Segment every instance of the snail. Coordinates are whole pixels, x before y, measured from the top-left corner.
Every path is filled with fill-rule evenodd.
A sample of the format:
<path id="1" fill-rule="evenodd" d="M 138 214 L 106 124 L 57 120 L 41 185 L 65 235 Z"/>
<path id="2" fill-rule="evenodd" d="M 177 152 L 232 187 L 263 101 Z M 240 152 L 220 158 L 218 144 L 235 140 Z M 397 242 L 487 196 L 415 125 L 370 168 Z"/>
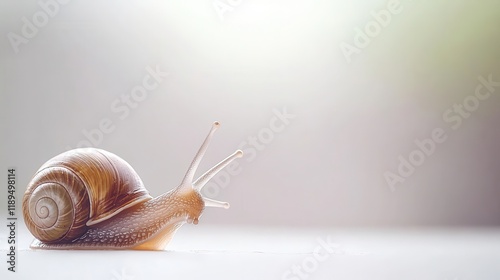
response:
<path id="1" fill-rule="evenodd" d="M 229 203 L 201 197 L 200 190 L 211 178 L 234 160 L 242 156 L 242 151 L 238 150 L 207 171 L 194 182 L 195 173 L 216 129 L 221 125 L 215 121 L 210 131 L 193 160 L 179 186 L 155 198 L 151 197 L 134 169 L 124 160 L 110 152 L 95 148 L 80 148 L 68 151 L 54 157 L 41 166 L 30 182 L 23 198 L 23 215 L 27 227 L 36 238 L 30 247 L 36 249 L 87 249 L 92 250 L 109 249 L 163 250 L 178 228 L 187 222 L 196 224 L 205 207 L 216 207 L 229 208 Z"/>

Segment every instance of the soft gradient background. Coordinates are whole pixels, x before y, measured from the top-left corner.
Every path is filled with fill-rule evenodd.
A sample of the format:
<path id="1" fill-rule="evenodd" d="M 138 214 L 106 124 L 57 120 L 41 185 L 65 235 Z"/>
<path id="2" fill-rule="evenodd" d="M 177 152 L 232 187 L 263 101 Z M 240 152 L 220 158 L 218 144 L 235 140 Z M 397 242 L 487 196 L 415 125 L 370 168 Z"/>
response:
<path id="1" fill-rule="evenodd" d="M 361 227 L 402 226 L 500 226 L 500 88 L 455 131 L 443 120 L 442 113 L 474 92 L 480 75 L 500 82 L 500 1 L 401 1 L 402 12 L 392 16 L 391 23 L 348 63 L 339 46 L 343 42 L 352 44 L 357 28 L 363 28 L 372 18 L 370 12 L 385 9 L 387 1 L 374 0 L 368 1 L 242 1 L 221 19 L 213 7 L 213 1 L 70 1 L 15 53 L 7 37 L 8 32 L 21 33 L 23 16 L 32 21 L 33 14 L 42 9 L 33 1 L 1 0 L 0 5 L 0 120 L 1 167 L 5 175 L 7 167 L 17 168 L 18 206 L 20 210 L 21 196 L 33 174 L 45 161 L 84 140 L 83 130 L 97 129 L 101 120 L 109 117 L 116 129 L 96 145 L 126 159 L 136 170 L 154 197 L 178 185 L 213 121 L 218 120 L 222 125 L 200 167 L 200 174 L 269 126 L 275 110 L 285 109 L 296 117 L 254 156 L 240 159 L 241 173 L 230 177 L 230 184 L 211 197 L 232 203 L 229 210 L 207 209 L 199 224 L 249 225 Z M 416 148 L 415 139 L 428 138 L 434 128 L 443 128 L 448 137 L 414 174 L 392 191 L 384 178 L 384 171 L 396 172 L 399 154 L 406 157 Z M 122 95 L 129 95 L 147 74 L 146 66 L 157 67 L 170 75 L 123 119 L 110 108 Z M 0 208 L 6 210 L 6 191 L 1 191 Z"/>

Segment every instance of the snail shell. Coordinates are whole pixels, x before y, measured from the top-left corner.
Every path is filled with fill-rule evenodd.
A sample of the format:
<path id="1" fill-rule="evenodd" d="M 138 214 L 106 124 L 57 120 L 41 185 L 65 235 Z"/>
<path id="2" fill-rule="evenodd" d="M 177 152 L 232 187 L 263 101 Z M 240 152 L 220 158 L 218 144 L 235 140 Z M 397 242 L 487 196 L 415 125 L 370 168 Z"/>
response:
<path id="1" fill-rule="evenodd" d="M 86 232 L 88 227 L 109 219 L 122 211 L 142 202 L 152 199 L 139 176 L 127 162 L 114 154 L 100 149 L 90 148 L 83 148 L 65 152 L 47 161 L 35 174 L 23 198 L 23 213 L 26 225 L 33 235 L 41 241 L 47 243 L 54 243 L 70 241 Z"/>

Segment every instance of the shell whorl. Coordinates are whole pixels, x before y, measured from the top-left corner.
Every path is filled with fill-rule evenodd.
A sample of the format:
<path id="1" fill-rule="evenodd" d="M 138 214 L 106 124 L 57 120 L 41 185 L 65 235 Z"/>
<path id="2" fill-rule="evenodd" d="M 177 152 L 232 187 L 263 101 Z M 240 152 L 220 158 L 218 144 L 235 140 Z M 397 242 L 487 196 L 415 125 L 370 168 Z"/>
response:
<path id="1" fill-rule="evenodd" d="M 129 164 L 114 154 L 102 150 L 91 148 L 72 150 L 61 154 L 47 161 L 37 172 L 31 181 L 23 198 L 23 213 L 26 225 L 33 235 L 43 242 L 48 243 L 57 243 L 70 241 L 80 236 L 87 231 L 88 227 L 106 220 L 112 217 L 120 212 L 137 204 L 151 199 L 140 178 Z"/>
<path id="2" fill-rule="evenodd" d="M 86 224 L 89 214 L 89 199 L 84 184 L 72 171 L 62 167 L 52 167 L 40 170 L 35 176 L 31 182 L 27 192 L 23 199 L 23 212 L 26 224 L 35 237 L 44 242 L 51 243 L 71 240 L 83 234 L 86 230 Z"/>

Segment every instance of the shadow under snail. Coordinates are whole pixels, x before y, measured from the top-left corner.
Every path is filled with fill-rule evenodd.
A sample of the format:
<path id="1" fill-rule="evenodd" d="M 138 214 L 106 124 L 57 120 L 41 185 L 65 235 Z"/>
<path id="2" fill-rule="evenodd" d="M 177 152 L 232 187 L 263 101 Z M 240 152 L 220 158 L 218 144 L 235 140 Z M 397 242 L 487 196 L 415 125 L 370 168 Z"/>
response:
<path id="1" fill-rule="evenodd" d="M 215 175 L 235 159 L 243 155 L 242 151 L 237 151 L 213 167 L 193 182 L 195 173 L 200 162 L 219 123 L 215 122 L 188 169 L 184 178 L 178 187 L 155 198 L 151 197 L 134 169 L 126 161 L 111 153 L 97 148 L 83 148 L 67 151 L 49 160 L 38 170 L 29 184 L 23 198 L 23 212 L 25 223 L 32 234 L 37 238 L 30 246 L 35 249 L 116 249 L 163 250 L 178 228 L 186 222 L 196 224 L 205 207 L 216 207 L 229 208 L 229 203 L 214 200 L 201 196 L 200 189 Z"/>

